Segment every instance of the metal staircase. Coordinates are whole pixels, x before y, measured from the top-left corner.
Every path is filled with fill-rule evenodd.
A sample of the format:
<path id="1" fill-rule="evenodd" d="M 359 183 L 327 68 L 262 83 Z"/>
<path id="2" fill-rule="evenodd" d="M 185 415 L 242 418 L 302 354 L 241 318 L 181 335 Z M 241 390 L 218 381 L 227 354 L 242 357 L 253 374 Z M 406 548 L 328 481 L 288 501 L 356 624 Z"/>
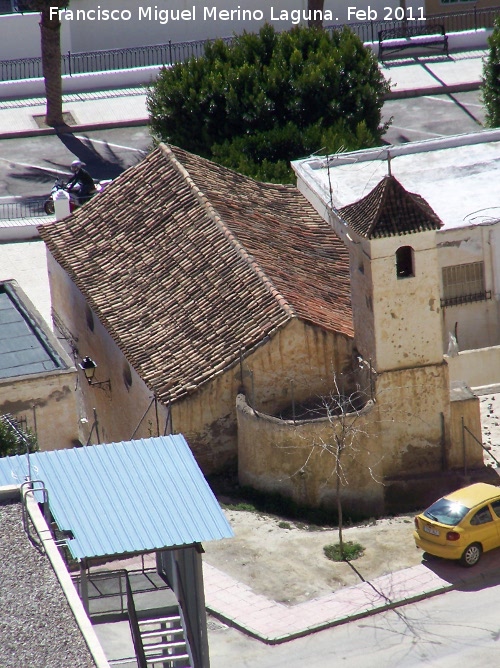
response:
<path id="1" fill-rule="evenodd" d="M 147 665 L 153 668 L 159 667 L 166 668 L 192 668 L 180 615 L 173 614 L 168 616 L 138 620 L 140 636 Z"/>

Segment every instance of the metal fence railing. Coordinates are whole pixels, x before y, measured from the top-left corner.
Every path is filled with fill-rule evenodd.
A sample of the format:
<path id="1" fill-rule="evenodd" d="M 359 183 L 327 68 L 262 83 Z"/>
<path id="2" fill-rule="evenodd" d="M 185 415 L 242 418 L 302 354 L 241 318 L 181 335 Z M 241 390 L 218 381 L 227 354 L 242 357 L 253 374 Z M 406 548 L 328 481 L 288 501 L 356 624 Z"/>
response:
<path id="1" fill-rule="evenodd" d="M 66 75 L 125 69 L 149 66 L 159 66 L 183 62 L 192 57 L 199 57 L 203 55 L 206 44 L 216 40 L 194 40 L 196 41 L 170 42 L 164 44 L 76 53 L 69 52 L 63 55 L 61 61 L 62 73 Z M 445 13 L 429 17 L 426 21 L 444 25 L 447 33 L 492 28 L 495 18 L 500 15 L 500 6 L 454 13 Z M 0 61 L 0 80 L 4 81 L 42 77 L 42 69 L 41 58 L 25 58 Z M 349 28 L 355 32 L 363 42 L 376 42 L 380 30 L 404 25 L 404 21 L 384 21 L 380 20 L 348 24 Z M 325 27 L 329 32 L 343 28 L 343 24 Z M 412 25 L 425 25 L 425 20 L 421 19 L 411 22 Z M 229 37 L 222 40 L 230 44 L 234 37 Z"/>
<path id="2" fill-rule="evenodd" d="M 17 202 L 0 203 L 0 219 L 2 220 L 26 218 L 45 216 L 44 207 L 44 203 L 47 198 L 45 197 L 39 197 L 16 201 Z"/>

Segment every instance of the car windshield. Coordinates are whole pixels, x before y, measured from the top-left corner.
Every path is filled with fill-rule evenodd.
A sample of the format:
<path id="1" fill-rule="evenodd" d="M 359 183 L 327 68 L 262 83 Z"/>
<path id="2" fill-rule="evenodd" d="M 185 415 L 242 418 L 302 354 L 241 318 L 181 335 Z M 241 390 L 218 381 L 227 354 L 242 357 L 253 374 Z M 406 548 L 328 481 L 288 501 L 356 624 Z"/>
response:
<path id="1" fill-rule="evenodd" d="M 470 509 L 459 503 L 443 498 L 433 504 L 426 510 L 423 512 L 424 516 L 434 521 L 450 526 L 454 526 L 460 522 L 465 516 Z"/>

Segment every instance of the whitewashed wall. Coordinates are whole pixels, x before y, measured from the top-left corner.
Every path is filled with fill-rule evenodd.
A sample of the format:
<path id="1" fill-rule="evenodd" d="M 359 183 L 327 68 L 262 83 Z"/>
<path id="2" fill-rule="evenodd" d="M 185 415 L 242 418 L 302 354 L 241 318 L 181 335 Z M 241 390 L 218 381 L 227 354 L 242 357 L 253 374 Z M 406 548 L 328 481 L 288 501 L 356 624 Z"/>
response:
<path id="1" fill-rule="evenodd" d="M 0 60 L 6 60 L 36 57 L 40 57 L 40 40 L 39 17 L 39 13 L 31 13 L 27 14 L 13 14 L 0 16 Z M 62 26 L 61 35 L 61 50 L 65 52 L 71 49 L 69 26 Z"/>
<path id="2" fill-rule="evenodd" d="M 248 0 L 240 5 L 233 0 L 214 0 L 201 3 L 196 0 L 158 0 L 154 3 L 139 3 L 135 0 L 102 0 L 99 4 L 94 0 L 73 0 L 69 6 L 72 11 L 82 10 L 86 12 L 97 8 L 130 12 L 132 18 L 128 20 L 81 20 L 63 21 L 62 39 L 62 50 L 76 52 L 129 47 L 160 43 L 195 40 L 228 36 L 245 31 L 255 31 L 267 20 L 279 30 L 290 28 L 297 18 L 292 16 L 290 12 L 307 9 L 307 0 L 274 0 L 271 4 L 260 0 Z M 39 14 L 0 15 L 0 60 L 40 56 Z M 325 0 L 325 10 L 332 13 L 332 20 L 326 19 L 325 25 L 333 23 L 348 23 L 348 6 L 365 12 L 369 4 L 378 19 L 383 19 L 388 13 L 385 7 L 393 9 L 400 6 L 400 0 L 372 0 L 368 3 L 347 3 L 343 0 Z M 195 6 L 195 18 L 176 21 L 170 20 L 164 25 L 154 19 L 154 7 L 160 10 L 184 10 L 191 13 Z M 239 7 L 254 12 L 262 11 L 262 20 L 238 20 L 236 13 L 232 20 L 222 20 L 220 12 L 224 10 L 234 10 Z M 215 20 L 204 16 L 204 7 L 216 9 L 219 17 Z M 151 7 L 151 20 L 139 18 L 139 8 L 143 9 L 142 17 L 147 7 Z M 406 0 L 407 7 L 415 9 L 421 5 L 418 0 Z M 366 20 L 362 15 L 355 16 L 351 11 L 351 22 Z M 287 14 L 289 20 L 271 20 Z"/>

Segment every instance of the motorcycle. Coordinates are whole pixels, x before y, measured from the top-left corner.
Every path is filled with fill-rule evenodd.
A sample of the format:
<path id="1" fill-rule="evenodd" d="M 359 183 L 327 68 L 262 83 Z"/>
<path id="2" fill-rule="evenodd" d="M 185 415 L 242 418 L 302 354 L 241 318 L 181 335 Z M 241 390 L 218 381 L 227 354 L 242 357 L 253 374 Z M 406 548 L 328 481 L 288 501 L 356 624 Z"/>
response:
<path id="1" fill-rule="evenodd" d="M 81 185 L 77 183 L 69 187 L 65 182 L 58 178 L 57 178 L 53 186 L 47 199 L 44 203 L 44 210 L 47 215 L 52 215 L 55 211 L 54 201 L 59 190 L 65 190 L 69 196 L 70 212 L 73 212 L 75 209 L 84 204 L 95 195 L 100 193 L 110 184 L 112 180 L 107 180 L 97 181 L 95 184 L 95 190 L 87 195 L 82 200 L 79 196 Z"/>

